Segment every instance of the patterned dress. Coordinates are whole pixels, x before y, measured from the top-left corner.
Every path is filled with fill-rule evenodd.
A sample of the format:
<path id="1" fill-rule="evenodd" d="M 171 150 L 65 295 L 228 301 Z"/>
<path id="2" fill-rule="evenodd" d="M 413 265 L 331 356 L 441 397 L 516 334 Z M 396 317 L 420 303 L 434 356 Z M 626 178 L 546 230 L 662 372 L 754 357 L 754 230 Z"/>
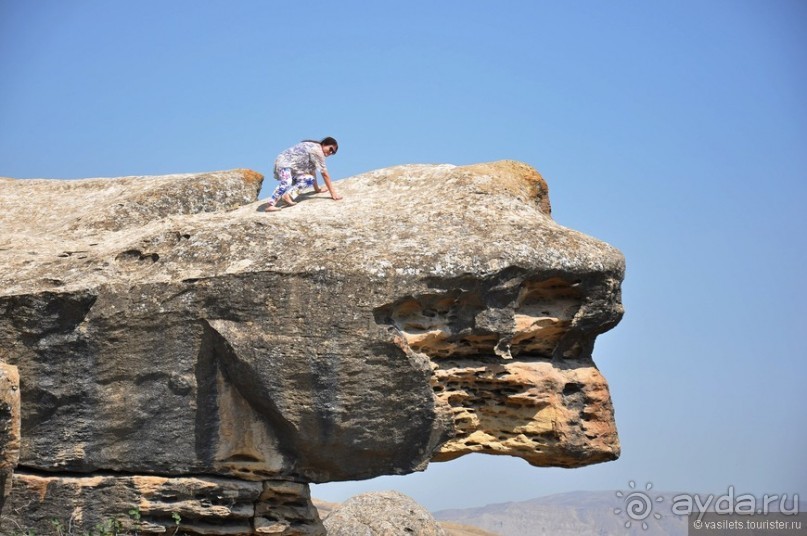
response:
<path id="1" fill-rule="evenodd" d="M 297 144 L 285 150 L 276 158 L 274 166 L 274 176 L 280 183 L 268 201 L 273 205 L 286 193 L 290 194 L 305 188 L 313 186 L 316 172 L 327 172 L 325 161 L 325 155 L 319 142 L 305 142 Z"/>

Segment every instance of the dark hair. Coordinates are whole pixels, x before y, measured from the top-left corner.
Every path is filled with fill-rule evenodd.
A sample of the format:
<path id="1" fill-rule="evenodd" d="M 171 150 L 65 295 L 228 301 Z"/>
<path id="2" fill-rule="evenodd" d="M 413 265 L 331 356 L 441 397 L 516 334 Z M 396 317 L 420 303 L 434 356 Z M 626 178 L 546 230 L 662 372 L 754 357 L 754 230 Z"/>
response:
<path id="1" fill-rule="evenodd" d="M 312 140 L 308 139 L 306 140 L 302 140 L 302 142 L 307 142 L 318 143 L 322 145 L 328 145 L 334 147 L 334 155 L 338 150 L 338 141 L 334 138 L 329 136 L 324 138 L 321 140 Z"/>

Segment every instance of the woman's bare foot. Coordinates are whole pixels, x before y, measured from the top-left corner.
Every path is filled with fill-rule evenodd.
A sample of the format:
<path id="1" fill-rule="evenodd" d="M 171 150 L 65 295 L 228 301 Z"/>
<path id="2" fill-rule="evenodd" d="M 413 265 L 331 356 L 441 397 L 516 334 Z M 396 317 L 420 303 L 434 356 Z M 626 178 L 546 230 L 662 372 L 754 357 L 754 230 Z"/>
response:
<path id="1" fill-rule="evenodd" d="M 287 206 L 293 206 L 297 204 L 297 203 L 293 201 L 289 195 L 290 194 L 284 194 L 281 198 Z"/>
<path id="2" fill-rule="evenodd" d="M 278 207 L 274 205 L 269 205 L 265 208 L 265 212 L 272 212 L 279 211 L 282 210 Z"/>

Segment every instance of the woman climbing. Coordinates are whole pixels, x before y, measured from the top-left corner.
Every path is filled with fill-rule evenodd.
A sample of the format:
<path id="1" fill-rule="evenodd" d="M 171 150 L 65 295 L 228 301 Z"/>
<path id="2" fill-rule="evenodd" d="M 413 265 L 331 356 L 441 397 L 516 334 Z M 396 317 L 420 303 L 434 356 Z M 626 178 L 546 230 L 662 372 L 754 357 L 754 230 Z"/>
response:
<path id="1" fill-rule="evenodd" d="M 276 157 L 274 168 L 274 176 L 280 183 L 274 191 L 268 202 L 267 211 L 277 211 L 281 209 L 275 205 L 281 198 L 287 207 L 297 204 L 293 201 L 291 194 L 308 187 L 313 187 L 316 192 L 329 191 L 333 200 L 343 199 L 336 192 L 328 172 L 325 162 L 325 158 L 334 155 L 338 150 L 338 142 L 332 137 L 327 137 L 319 141 L 305 140 L 285 150 Z M 317 182 L 316 174 L 317 170 L 322 176 L 326 188 L 321 188 Z"/>

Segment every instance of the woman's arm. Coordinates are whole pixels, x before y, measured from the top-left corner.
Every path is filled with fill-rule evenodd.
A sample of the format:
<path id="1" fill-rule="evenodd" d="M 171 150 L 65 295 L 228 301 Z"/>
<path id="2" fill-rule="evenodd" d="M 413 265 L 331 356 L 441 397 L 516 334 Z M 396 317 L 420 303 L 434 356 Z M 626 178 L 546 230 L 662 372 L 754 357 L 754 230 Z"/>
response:
<path id="1" fill-rule="evenodd" d="M 327 170 L 321 170 L 321 174 L 326 187 L 330 192 L 333 200 L 339 200 L 343 198 L 337 194 L 332 184 L 331 179 Z"/>

